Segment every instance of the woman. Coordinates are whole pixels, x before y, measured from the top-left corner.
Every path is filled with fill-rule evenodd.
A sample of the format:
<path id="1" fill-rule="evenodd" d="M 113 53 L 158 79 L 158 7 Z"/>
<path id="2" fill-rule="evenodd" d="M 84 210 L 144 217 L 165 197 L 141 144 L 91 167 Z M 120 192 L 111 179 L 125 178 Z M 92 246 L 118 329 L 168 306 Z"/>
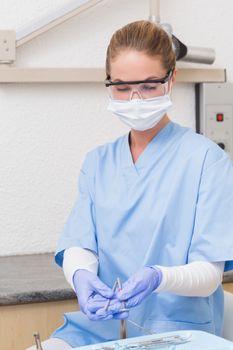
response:
<path id="1" fill-rule="evenodd" d="M 65 313 L 65 322 L 44 345 L 46 350 L 53 341 L 63 349 L 111 340 L 119 338 L 119 319 L 129 319 L 154 332 L 160 332 L 187 329 L 201 330 L 221 335 L 223 316 L 223 293 L 221 285 L 223 271 L 233 268 L 233 172 L 231 160 L 216 144 L 186 128 L 180 126 L 170 121 L 167 112 L 172 104 L 170 96 L 176 74 L 175 57 L 170 38 L 162 29 L 147 21 L 139 21 L 126 25 L 114 34 L 108 47 L 106 63 L 106 85 L 110 95 L 109 109 L 131 128 L 130 133 L 113 142 L 99 147 L 87 155 L 80 174 L 79 183 L 79 195 L 59 243 L 55 259 L 58 265 L 62 266 L 66 277 L 76 292 L 82 312 Z M 128 322 L 128 337 L 143 335 L 143 331 Z M 111 288 L 118 276 L 123 282 L 123 288 L 114 293 Z"/>

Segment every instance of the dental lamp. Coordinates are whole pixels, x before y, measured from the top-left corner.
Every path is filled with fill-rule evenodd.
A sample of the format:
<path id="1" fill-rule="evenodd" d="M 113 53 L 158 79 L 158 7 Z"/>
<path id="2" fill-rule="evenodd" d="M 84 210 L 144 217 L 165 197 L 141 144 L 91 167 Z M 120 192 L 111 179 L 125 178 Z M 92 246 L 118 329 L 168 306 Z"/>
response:
<path id="1" fill-rule="evenodd" d="M 168 33 L 172 40 L 173 46 L 176 56 L 177 61 L 182 61 L 196 63 L 209 64 L 213 64 L 215 57 L 215 50 L 211 48 L 196 47 L 192 46 L 187 46 L 176 37 L 173 33 L 172 27 L 170 24 L 162 23 L 160 21 L 160 0 L 150 0 L 150 15 L 149 20 L 154 23 L 158 25 Z"/>

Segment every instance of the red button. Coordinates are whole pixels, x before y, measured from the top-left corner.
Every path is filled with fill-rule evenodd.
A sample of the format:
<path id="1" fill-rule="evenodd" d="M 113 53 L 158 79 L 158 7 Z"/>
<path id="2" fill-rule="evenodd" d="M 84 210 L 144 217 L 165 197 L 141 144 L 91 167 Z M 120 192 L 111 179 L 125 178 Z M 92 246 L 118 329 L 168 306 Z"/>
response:
<path id="1" fill-rule="evenodd" d="M 216 121 L 219 122 L 223 122 L 224 118 L 224 117 L 223 113 L 217 113 L 216 116 Z"/>

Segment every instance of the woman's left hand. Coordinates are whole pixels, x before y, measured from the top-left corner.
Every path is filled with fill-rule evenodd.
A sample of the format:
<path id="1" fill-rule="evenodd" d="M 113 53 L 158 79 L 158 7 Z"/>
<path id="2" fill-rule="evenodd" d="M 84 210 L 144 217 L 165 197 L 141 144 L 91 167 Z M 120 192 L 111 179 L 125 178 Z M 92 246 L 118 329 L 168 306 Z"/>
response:
<path id="1" fill-rule="evenodd" d="M 156 289 L 160 285 L 162 278 L 162 273 L 160 269 L 156 267 L 145 267 L 138 271 L 125 282 L 121 290 L 115 292 L 115 296 L 111 299 L 107 311 L 104 307 L 106 303 L 106 299 L 100 296 L 96 296 L 90 300 L 87 306 L 88 310 L 93 313 L 100 317 L 111 317 L 117 319 L 127 319 L 129 314 L 129 308 L 136 306 L 139 304 Z M 120 310 L 125 310 L 123 312 Z"/>
<path id="2" fill-rule="evenodd" d="M 122 290 L 118 291 L 116 295 L 119 301 L 125 302 L 125 307 L 130 308 L 138 305 L 148 296 L 160 285 L 162 278 L 162 274 L 161 270 L 157 267 L 144 267 L 128 279 L 123 285 Z"/>

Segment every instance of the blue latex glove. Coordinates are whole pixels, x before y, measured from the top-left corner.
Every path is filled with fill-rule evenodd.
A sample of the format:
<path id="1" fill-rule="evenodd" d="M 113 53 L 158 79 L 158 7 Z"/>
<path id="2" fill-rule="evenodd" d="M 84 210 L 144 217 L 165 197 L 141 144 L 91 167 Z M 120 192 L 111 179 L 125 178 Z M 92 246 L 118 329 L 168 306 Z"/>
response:
<path id="1" fill-rule="evenodd" d="M 128 318 L 130 312 L 126 311 L 121 312 L 120 310 L 124 309 L 124 307 L 123 303 L 118 300 L 115 295 L 112 299 L 111 297 L 110 303 L 106 311 L 105 307 L 107 302 L 107 299 L 99 295 L 95 295 L 93 298 L 88 301 L 87 305 L 87 309 L 92 313 L 96 313 L 96 316 L 103 317 L 105 318 L 103 319 L 111 319 L 109 318 L 118 319 L 124 319 Z"/>
<path id="2" fill-rule="evenodd" d="M 162 274 L 161 270 L 157 267 L 144 267 L 127 280 L 123 285 L 122 290 L 117 292 L 116 295 L 119 301 L 125 301 L 125 307 L 130 308 L 138 305 L 148 296 L 160 285 L 162 278 Z"/>
<path id="3" fill-rule="evenodd" d="M 88 316 L 89 320 L 105 320 L 113 318 L 112 313 L 96 315 L 97 308 L 92 312 L 90 307 L 97 297 L 97 296 L 101 297 L 102 302 L 101 307 L 105 301 L 105 304 L 108 299 L 112 299 L 114 292 L 98 278 L 98 276 L 93 273 L 87 270 L 81 269 L 76 271 L 73 277 L 73 282 L 76 293 L 80 307 L 81 311 Z"/>

